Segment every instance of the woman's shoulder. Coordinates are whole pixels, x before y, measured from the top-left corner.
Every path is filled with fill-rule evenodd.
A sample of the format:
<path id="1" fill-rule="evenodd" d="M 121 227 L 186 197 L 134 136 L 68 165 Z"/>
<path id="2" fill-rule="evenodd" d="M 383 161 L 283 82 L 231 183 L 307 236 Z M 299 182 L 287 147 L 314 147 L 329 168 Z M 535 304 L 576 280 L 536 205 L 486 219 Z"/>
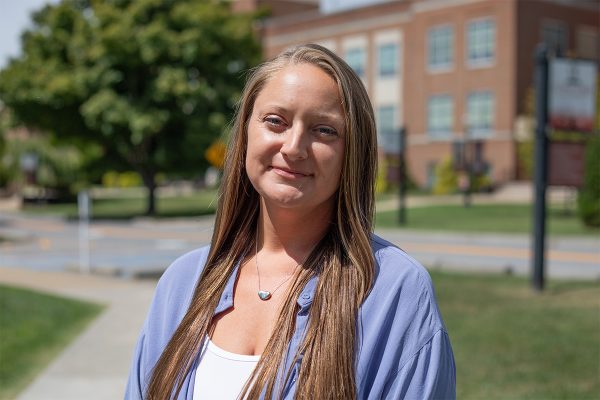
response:
<path id="1" fill-rule="evenodd" d="M 431 281 L 430 276 L 427 270 L 416 260 L 396 245 L 374 234 L 371 237 L 372 248 L 376 264 L 376 280 L 383 280 L 395 282 L 397 284 L 404 283 L 417 284 L 417 286 L 431 286 Z"/>
<path id="2" fill-rule="evenodd" d="M 164 298 L 168 298 L 170 303 L 181 304 L 190 300 L 198 280 L 204 268 L 207 258 L 209 250 L 209 246 L 207 245 L 184 254 L 176 259 L 165 271 L 158 282 L 155 297 L 159 299 Z"/>
<path id="3" fill-rule="evenodd" d="M 207 245 L 202 247 L 192 250 L 180 256 L 171 263 L 162 275 L 160 280 L 173 281 L 177 281 L 181 279 L 189 278 L 197 273 L 199 269 L 203 269 L 206 260 L 211 246 Z"/>
<path id="4" fill-rule="evenodd" d="M 417 261 L 395 245 L 373 234 L 371 242 L 375 263 L 375 278 L 370 292 L 360 309 L 359 330 L 359 351 L 357 373 L 361 398 L 455 398 L 454 392 L 455 370 L 451 346 L 437 303 L 432 282 L 427 270 Z"/>
<path id="5" fill-rule="evenodd" d="M 372 245 L 376 268 L 375 277 L 371 291 L 365 302 L 366 308 L 387 309 L 388 319 L 392 315 L 401 320 L 408 322 L 420 319 L 427 321 L 426 325 L 432 333 L 444 327 L 437 303 L 433 283 L 427 270 L 417 261 L 397 246 L 375 235 L 372 235 Z"/>

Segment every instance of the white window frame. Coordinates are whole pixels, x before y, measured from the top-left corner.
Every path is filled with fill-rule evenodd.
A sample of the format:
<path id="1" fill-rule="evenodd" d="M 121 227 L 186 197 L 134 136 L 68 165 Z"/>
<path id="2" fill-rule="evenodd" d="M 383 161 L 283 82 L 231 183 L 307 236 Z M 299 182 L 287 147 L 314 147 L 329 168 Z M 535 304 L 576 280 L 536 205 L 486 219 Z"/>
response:
<path id="1" fill-rule="evenodd" d="M 427 31 L 426 38 L 426 62 L 427 68 L 430 73 L 434 73 L 447 72 L 453 69 L 454 65 L 455 37 L 455 31 L 453 25 L 449 24 L 443 24 L 430 27 Z M 445 30 L 449 30 L 449 39 L 448 60 L 444 62 L 436 62 L 432 63 L 433 52 L 432 51 L 432 35 Z"/>
<path id="2" fill-rule="evenodd" d="M 365 47 L 350 47 L 345 50 L 344 54 L 344 58 L 350 67 L 355 71 L 358 76 L 362 78 L 366 76 L 367 53 Z M 350 62 L 354 61 L 350 59 L 350 53 L 360 52 L 360 61 L 361 67 L 358 71 L 353 64 Z"/>
<path id="3" fill-rule="evenodd" d="M 483 89 L 469 92 L 466 99 L 467 121 L 468 136 L 470 139 L 485 138 L 489 138 L 493 134 L 496 115 L 496 98 L 495 93 L 491 90 Z M 485 96 L 489 101 L 489 103 L 482 103 L 487 107 L 489 112 L 488 117 L 484 118 L 481 117 L 483 107 L 481 101 L 474 104 L 475 98 Z M 488 123 L 484 125 L 479 124 L 480 120 Z M 476 105 L 476 109 L 471 108 Z"/>
<path id="4" fill-rule="evenodd" d="M 497 37 L 498 39 L 496 19 L 490 17 L 482 17 L 469 20 L 466 25 L 465 34 L 465 57 L 466 63 L 469 68 L 484 68 L 493 66 L 495 62 L 497 49 Z M 492 31 L 491 55 L 488 57 L 471 58 L 471 47 L 472 45 L 470 33 L 472 25 L 479 23 L 491 23 Z"/>
<path id="5" fill-rule="evenodd" d="M 376 49 L 377 53 L 377 73 L 380 78 L 385 78 L 394 77 L 398 75 L 399 69 L 399 56 L 400 52 L 399 43 L 395 42 L 384 42 L 377 45 Z M 382 61 L 382 50 L 387 47 L 394 47 L 393 68 L 394 69 L 382 71 L 383 64 Z"/>
<path id="6" fill-rule="evenodd" d="M 452 95 L 443 93 L 428 96 L 426 108 L 427 112 L 426 114 L 427 122 L 427 133 L 430 139 L 449 139 L 452 135 L 454 123 L 454 99 Z M 450 108 L 448 125 L 440 128 L 432 126 L 434 106 L 434 100 L 443 100 L 441 99 L 449 100 L 449 110 Z M 436 119 L 440 118 L 438 115 Z M 441 107 L 438 104 L 437 107 Z"/>
<path id="7" fill-rule="evenodd" d="M 377 109 L 377 127 L 379 147 L 383 149 L 386 154 L 400 154 L 400 145 L 399 130 L 397 124 L 397 117 L 398 113 L 397 110 L 398 106 L 394 104 L 382 104 Z M 391 120 L 387 121 L 389 123 L 384 125 L 382 115 L 384 109 L 386 112 L 391 111 Z"/>

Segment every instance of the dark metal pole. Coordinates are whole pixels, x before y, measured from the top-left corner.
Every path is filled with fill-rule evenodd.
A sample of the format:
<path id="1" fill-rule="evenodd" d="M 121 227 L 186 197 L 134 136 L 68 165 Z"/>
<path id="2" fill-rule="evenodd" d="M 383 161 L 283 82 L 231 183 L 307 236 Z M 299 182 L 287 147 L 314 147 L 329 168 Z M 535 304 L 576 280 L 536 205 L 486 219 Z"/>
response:
<path id="1" fill-rule="evenodd" d="M 463 149 L 465 162 L 464 163 L 465 173 L 464 173 L 466 181 L 463 193 L 463 206 L 466 208 L 470 207 L 471 203 L 471 197 L 472 175 L 473 151 L 469 134 L 469 128 L 465 128 L 464 147 Z"/>
<path id="2" fill-rule="evenodd" d="M 535 57 L 536 122 L 534 165 L 534 196 L 533 225 L 533 264 L 532 285 L 535 290 L 540 291 L 544 289 L 545 238 L 546 202 L 547 168 L 547 144 L 548 96 L 548 56 L 545 44 L 539 44 L 536 50 Z"/>
<path id="3" fill-rule="evenodd" d="M 406 183 L 407 178 L 405 157 L 406 141 L 406 128 L 402 127 L 399 132 L 399 138 L 400 142 L 399 165 L 400 170 L 399 173 L 399 225 L 406 225 L 406 204 L 405 197 L 406 199 L 407 181 Z"/>

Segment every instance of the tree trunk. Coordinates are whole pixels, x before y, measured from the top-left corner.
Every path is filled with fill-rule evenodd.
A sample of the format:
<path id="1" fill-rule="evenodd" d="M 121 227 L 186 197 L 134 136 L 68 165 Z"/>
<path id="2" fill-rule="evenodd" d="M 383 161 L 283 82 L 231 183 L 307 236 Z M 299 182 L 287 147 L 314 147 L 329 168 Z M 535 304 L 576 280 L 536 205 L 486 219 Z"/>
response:
<path id="1" fill-rule="evenodd" d="M 154 173 L 150 171 L 145 171 L 141 173 L 144 184 L 148 190 L 147 195 L 148 195 L 147 200 L 147 206 L 146 210 L 145 215 L 150 216 L 154 216 L 156 213 L 156 198 L 155 194 L 156 184 L 155 180 Z"/>

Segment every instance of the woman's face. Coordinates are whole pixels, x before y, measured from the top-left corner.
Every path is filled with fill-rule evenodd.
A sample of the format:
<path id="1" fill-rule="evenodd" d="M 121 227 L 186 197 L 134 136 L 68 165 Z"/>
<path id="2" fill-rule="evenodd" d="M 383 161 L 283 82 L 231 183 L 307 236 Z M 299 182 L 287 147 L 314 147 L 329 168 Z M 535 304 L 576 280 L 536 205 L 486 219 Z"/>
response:
<path id="1" fill-rule="evenodd" d="M 345 121 L 337 86 L 333 79 L 318 67 L 308 64 L 287 66 L 275 74 L 266 84 L 256 99 L 248 126 L 248 143 L 246 159 L 246 169 L 248 177 L 267 205 L 285 208 L 293 208 L 310 210 L 321 207 L 331 208 L 334 194 L 339 186 L 344 150 Z"/>

